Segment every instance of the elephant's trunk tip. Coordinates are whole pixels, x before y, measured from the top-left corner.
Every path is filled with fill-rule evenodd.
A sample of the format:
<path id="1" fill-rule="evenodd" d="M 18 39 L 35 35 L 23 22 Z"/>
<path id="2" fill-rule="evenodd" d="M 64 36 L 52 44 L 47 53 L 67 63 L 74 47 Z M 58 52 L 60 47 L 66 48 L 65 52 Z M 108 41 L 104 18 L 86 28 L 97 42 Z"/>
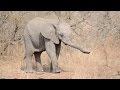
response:
<path id="1" fill-rule="evenodd" d="M 82 53 L 89 54 L 90 54 L 90 52 L 84 52 Z"/>

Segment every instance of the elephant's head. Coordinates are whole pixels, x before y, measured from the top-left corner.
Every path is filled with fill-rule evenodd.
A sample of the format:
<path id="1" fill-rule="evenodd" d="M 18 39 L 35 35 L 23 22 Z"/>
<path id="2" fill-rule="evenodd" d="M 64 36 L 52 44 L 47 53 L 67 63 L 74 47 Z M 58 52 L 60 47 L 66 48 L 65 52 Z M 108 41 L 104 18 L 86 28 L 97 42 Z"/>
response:
<path id="1" fill-rule="evenodd" d="M 89 54 L 90 52 L 82 50 L 82 48 L 80 47 L 81 46 L 76 43 L 72 41 L 71 41 L 70 37 L 72 32 L 71 28 L 69 24 L 64 22 L 60 22 L 55 26 L 56 34 L 57 38 L 61 40 L 65 45 L 68 45 L 74 48 L 78 49 L 84 53 L 85 53 Z"/>
<path id="2" fill-rule="evenodd" d="M 60 22 L 56 24 L 51 24 L 53 25 L 49 28 L 49 32 L 48 29 L 45 31 L 44 30 L 43 36 L 44 36 L 52 41 L 56 44 L 59 44 L 59 40 L 60 40 L 66 45 L 68 45 L 74 48 L 78 49 L 84 53 L 85 53 L 89 54 L 90 52 L 82 50 L 82 48 L 80 47 L 81 46 L 76 43 L 71 41 L 70 37 L 72 32 L 72 31 L 69 24 L 68 24 L 64 22 Z M 47 30 L 47 34 L 46 32 Z"/>
<path id="3" fill-rule="evenodd" d="M 70 25 L 64 22 L 61 22 L 57 25 L 56 30 L 56 34 L 58 38 L 62 41 L 63 41 L 64 44 L 66 44 L 70 45 L 71 41 L 70 43 L 70 37 L 72 32 L 71 31 Z"/>

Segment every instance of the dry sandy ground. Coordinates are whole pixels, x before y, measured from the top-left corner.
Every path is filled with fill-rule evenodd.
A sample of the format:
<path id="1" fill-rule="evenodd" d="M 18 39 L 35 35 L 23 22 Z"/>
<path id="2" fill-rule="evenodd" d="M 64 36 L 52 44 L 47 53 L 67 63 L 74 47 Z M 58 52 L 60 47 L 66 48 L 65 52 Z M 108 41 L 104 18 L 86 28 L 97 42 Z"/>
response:
<path id="1" fill-rule="evenodd" d="M 76 79 L 80 78 L 78 76 L 81 74 L 78 72 L 63 72 L 55 74 L 54 73 L 44 72 L 38 72 L 30 73 L 26 73 L 20 69 L 21 65 L 21 61 L 14 60 L 8 61 L 10 60 L 0 60 L 0 79 Z M 113 75 L 115 76 L 101 77 L 97 77 L 93 79 L 116 79 L 120 78 L 120 75 Z"/>
<path id="2" fill-rule="evenodd" d="M 75 74 L 72 72 L 63 72 L 55 74 L 56 73 L 42 72 L 38 72 L 30 73 L 26 73 L 20 69 L 21 65 L 21 61 L 14 60 L 8 61 L 10 60 L 3 60 L 5 61 L 1 60 L 0 61 L 0 79 L 71 79 L 71 77 Z"/>

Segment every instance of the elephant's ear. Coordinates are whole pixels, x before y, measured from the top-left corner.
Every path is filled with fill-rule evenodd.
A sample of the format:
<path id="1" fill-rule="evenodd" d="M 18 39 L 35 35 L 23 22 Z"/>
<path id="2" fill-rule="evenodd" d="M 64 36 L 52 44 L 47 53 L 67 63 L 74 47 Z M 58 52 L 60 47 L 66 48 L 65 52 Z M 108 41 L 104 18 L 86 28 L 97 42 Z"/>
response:
<path id="1" fill-rule="evenodd" d="M 55 43 L 55 44 L 59 44 L 59 40 L 56 34 L 56 30 L 55 32 L 56 28 L 52 25 L 49 26 L 51 27 L 46 27 L 46 29 L 40 33 L 46 38 L 49 39 Z"/>

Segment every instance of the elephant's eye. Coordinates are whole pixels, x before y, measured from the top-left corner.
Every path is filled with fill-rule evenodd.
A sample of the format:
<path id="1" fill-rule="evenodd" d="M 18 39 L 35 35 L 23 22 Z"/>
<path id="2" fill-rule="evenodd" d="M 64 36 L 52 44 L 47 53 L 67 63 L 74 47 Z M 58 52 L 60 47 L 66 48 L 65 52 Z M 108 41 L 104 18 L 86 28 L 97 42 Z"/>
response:
<path id="1" fill-rule="evenodd" d="M 64 36 L 62 32 L 60 35 L 62 38 Z"/>

